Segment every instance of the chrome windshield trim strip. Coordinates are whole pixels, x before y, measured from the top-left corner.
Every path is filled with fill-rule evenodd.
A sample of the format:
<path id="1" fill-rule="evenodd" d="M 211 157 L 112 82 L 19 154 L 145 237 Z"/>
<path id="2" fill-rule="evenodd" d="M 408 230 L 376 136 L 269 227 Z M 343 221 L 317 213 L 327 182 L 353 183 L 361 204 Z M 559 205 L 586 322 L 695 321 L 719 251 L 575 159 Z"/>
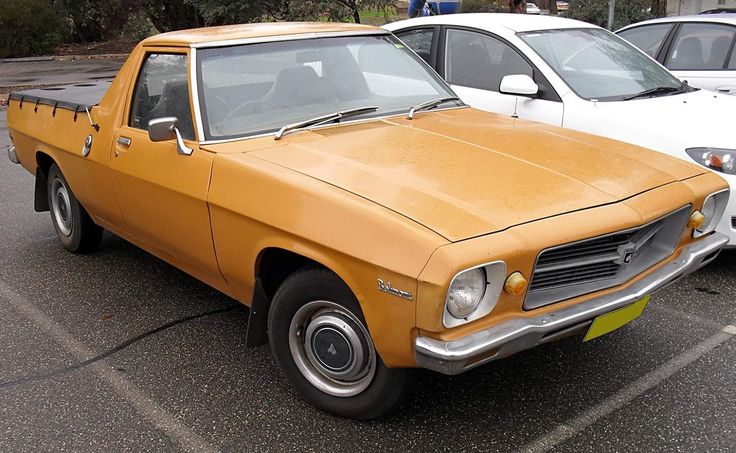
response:
<path id="1" fill-rule="evenodd" d="M 197 130 L 197 136 L 200 143 L 204 143 L 204 131 L 201 110 L 198 86 L 197 67 L 197 49 L 192 47 L 190 54 L 190 75 L 192 98 L 194 109 L 195 122 Z"/>
<path id="2" fill-rule="evenodd" d="M 374 122 L 399 117 L 404 118 L 406 114 L 404 113 L 396 113 L 392 114 L 375 117 L 359 119 L 343 122 L 336 124 L 327 124 L 297 130 L 317 130 L 331 127 L 352 125 L 357 123 L 370 122 Z M 208 140 L 200 142 L 200 145 L 210 145 L 234 142 L 260 138 L 274 135 L 277 131 L 275 130 L 270 132 L 225 139 L 215 140 Z M 460 106 L 450 107 L 439 109 L 434 109 L 428 112 L 429 113 L 453 110 L 469 108 L 471 107 L 467 105 L 462 105 Z"/>
<path id="3" fill-rule="evenodd" d="M 194 43 L 189 46 L 193 49 L 199 49 L 234 46 L 261 43 L 301 40 L 335 37 L 360 36 L 381 35 L 390 35 L 391 32 L 381 29 L 376 30 L 354 31 L 320 32 L 318 33 L 305 33 L 288 35 L 266 36 L 216 41 L 208 42 Z"/>

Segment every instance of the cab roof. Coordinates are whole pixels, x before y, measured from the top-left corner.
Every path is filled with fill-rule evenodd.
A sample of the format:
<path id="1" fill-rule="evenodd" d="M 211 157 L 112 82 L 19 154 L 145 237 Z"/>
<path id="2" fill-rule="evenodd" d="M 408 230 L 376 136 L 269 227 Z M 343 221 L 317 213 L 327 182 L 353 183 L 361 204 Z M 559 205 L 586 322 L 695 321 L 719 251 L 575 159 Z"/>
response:
<path id="1" fill-rule="evenodd" d="M 414 26 L 429 25 L 444 25 L 465 26 L 498 33 L 498 29 L 504 29 L 513 33 L 522 32 L 574 28 L 599 28 L 594 25 L 579 21 L 555 16 L 519 14 L 499 13 L 465 13 L 461 14 L 441 15 L 414 18 L 386 24 L 384 28 L 393 31 Z"/>
<path id="2" fill-rule="evenodd" d="M 617 32 L 625 29 L 637 27 L 643 25 L 661 23 L 684 22 L 701 22 L 728 24 L 736 25 L 736 14 L 732 13 L 721 13 L 717 14 L 704 14 L 684 16 L 671 16 L 644 21 L 629 25 L 618 30 Z"/>
<path id="3" fill-rule="evenodd" d="M 153 36 L 142 41 L 143 46 L 167 46 L 188 47 L 203 44 L 264 38 L 272 38 L 288 36 L 314 34 L 359 33 L 378 33 L 383 31 L 379 28 L 365 25 L 346 23 L 306 22 L 275 22 L 273 23 L 261 23 L 232 25 L 174 31 Z"/>

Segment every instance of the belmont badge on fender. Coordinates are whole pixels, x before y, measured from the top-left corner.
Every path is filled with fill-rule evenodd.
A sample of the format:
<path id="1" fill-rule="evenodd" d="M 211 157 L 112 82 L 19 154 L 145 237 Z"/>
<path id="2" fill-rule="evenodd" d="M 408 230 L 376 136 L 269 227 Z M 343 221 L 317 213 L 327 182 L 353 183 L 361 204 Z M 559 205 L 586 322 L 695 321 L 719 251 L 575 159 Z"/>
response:
<path id="1" fill-rule="evenodd" d="M 378 279 L 378 289 L 383 292 L 396 296 L 409 300 L 413 300 L 413 296 L 411 292 L 407 291 L 400 290 L 392 287 L 390 282 L 385 283 L 382 279 Z"/>

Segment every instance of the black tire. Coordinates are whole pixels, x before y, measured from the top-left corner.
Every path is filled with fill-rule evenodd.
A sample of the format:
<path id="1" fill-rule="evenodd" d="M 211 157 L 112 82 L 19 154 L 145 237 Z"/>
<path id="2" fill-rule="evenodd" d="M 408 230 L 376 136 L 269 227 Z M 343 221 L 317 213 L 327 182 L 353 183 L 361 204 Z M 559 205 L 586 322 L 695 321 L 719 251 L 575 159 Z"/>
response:
<path id="1" fill-rule="evenodd" d="M 281 369 L 291 383 L 305 400 L 320 409 L 339 416 L 356 419 L 372 419 L 391 412 L 403 401 L 409 387 L 410 370 L 386 368 L 377 352 L 372 366 L 364 366 L 370 370 L 360 385 L 366 388 L 355 395 L 336 396 L 319 389 L 307 378 L 302 370 L 305 364 L 321 374 L 314 364 L 317 359 L 301 361 L 299 366 L 293 356 L 290 338 L 293 320 L 298 324 L 299 314 L 315 303 L 328 302 L 335 305 L 335 311 L 327 308 L 329 315 L 341 315 L 342 310 L 352 319 L 343 318 L 357 330 L 364 331 L 368 338 L 361 337 L 361 344 L 373 347 L 359 303 L 351 291 L 340 278 L 330 271 L 321 269 L 305 269 L 295 273 L 285 280 L 276 293 L 271 304 L 268 319 L 268 332 L 272 352 Z M 318 341 L 315 333 L 313 351 L 327 343 Z M 293 338 L 304 340 L 300 344 L 306 344 L 307 333 Z M 324 319 L 312 314 L 310 324 L 315 324 L 314 319 Z M 334 347 L 331 342 L 329 351 L 335 356 Z M 313 358 L 323 354 L 313 352 Z M 352 351 L 349 356 L 354 357 Z"/>
<path id="2" fill-rule="evenodd" d="M 103 230 L 100 226 L 96 225 L 74 195 L 69 185 L 57 165 L 53 163 L 49 170 L 47 179 L 48 183 L 47 188 L 49 207 L 53 225 L 58 237 L 65 249 L 71 252 L 83 254 L 92 252 L 97 249 L 101 241 Z"/>

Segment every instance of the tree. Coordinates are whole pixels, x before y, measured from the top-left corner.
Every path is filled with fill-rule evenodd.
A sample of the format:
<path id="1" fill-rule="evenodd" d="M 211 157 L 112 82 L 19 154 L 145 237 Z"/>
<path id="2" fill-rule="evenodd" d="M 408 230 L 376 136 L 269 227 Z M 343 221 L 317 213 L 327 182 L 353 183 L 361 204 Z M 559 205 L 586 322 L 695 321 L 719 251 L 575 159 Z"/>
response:
<path id="1" fill-rule="evenodd" d="M 667 0 L 651 0 L 651 13 L 653 17 L 657 18 L 666 16 L 667 4 Z"/>
<path id="2" fill-rule="evenodd" d="M 602 27 L 607 27 L 609 0 L 570 0 L 567 16 L 571 18 L 595 24 Z M 616 0 L 615 18 L 613 28 L 614 30 L 629 24 L 653 18 L 650 9 L 652 0 Z"/>
<path id="3" fill-rule="evenodd" d="M 557 5 L 557 1 L 555 0 L 547 0 L 548 2 L 548 6 L 549 14 L 554 16 L 558 14 Z"/>
<path id="4" fill-rule="evenodd" d="M 94 42 L 113 38 L 117 36 L 131 13 L 135 8 L 136 0 L 59 0 L 54 4 L 60 17 L 67 16 L 72 26 L 72 39 L 77 42 Z"/>
<path id="5" fill-rule="evenodd" d="M 285 20 L 322 20 L 341 21 L 350 20 L 360 23 L 360 10 L 367 8 L 386 8 L 394 6 L 394 0 L 198 0 L 139 0 L 146 9 L 155 27 L 161 32 L 191 27 L 257 22 L 270 19 Z M 136 1 L 134 0 L 112 0 L 116 1 Z"/>
<path id="6" fill-rule="evenodd" d="M 202 10 L 197 3 L 191 0 L 141 0 L 141 5 L 148 15 L 155 28 L 160 32 L 165 32 L 183 29 L 200 27 L 205 25 L 205 21 L 200 12 Z"/>
<path id="7" fill-rule="evenodd" d="M 68 33 L 68 27 L 64 20 L 63 15 L 59 15 L 53 5 L 51 0 L 1 0 L 0 5 L 0 58 L 46 54 L 52 51 Z"/>

